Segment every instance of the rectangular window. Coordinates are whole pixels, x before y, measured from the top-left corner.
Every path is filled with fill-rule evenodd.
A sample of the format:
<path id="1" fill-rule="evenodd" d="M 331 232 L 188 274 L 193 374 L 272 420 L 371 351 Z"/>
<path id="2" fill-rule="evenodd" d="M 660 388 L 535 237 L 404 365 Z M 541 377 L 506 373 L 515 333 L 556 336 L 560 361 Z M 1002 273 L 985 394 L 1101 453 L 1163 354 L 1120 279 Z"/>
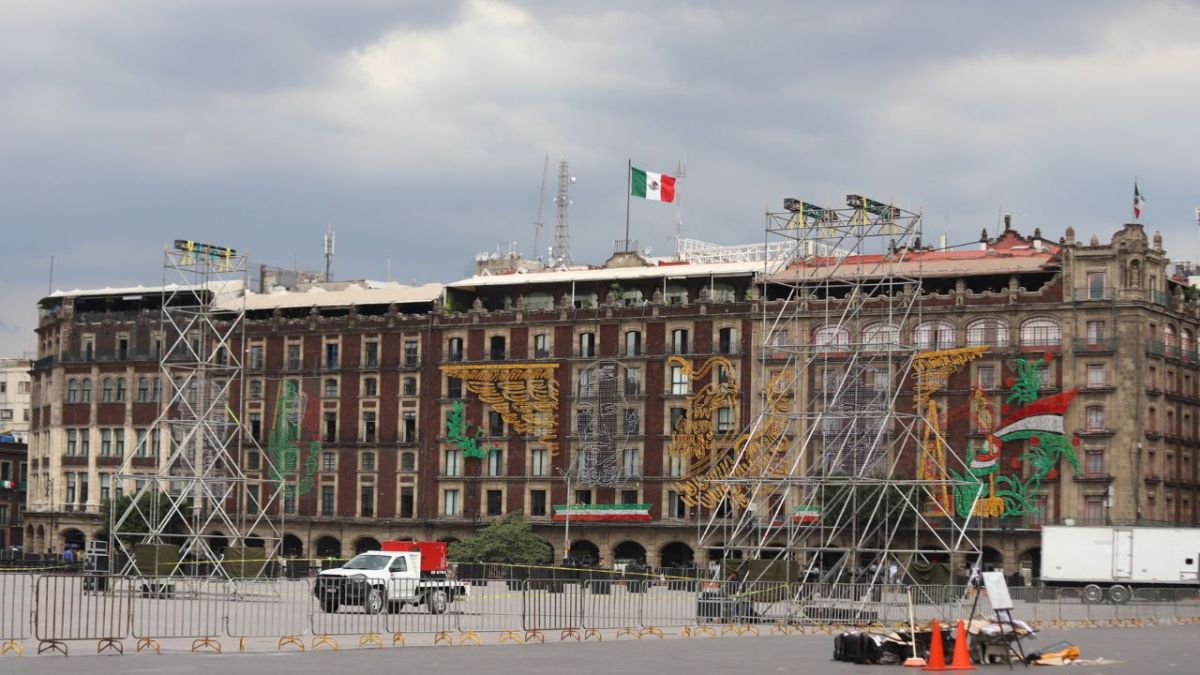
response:
<path id="1" fill-rule="evenodd" d="M 337 412 L 327 411 L 323 415 L 324 427 L 323 442 L 332 443 L 337 441 Z"/>
<path id="2" fill-rule="evenodd" d="M 550 356 L 549 345 L 549 336 L 546 334 L 538 334 L 533 336 L 534 354 L 534 358 L 541 359 L 547 358 Z"/>
<path id="3" fill-rule="evenodd" d="M 287 367 L 291 370 L 297 370 L 301 368 L 301 345 L 298 343 L 291 343 L 286 346 L 287 354 Z"/>
<path id="4" fill-rule="evenodd" d="M 419 366 L 419 351 L 418 342 L 414 340 L 404 341 L 404 351 L 405 367 L 412 368 Z"/>
<path id="5" fill-rule="evenodd" d="M 627 448 L 622 451 L 622 473 L 623 477 L 630 478 L 640 477 L 641 473 L 640 451 L 635 448 Z"/>
<path id="6" fill-rule="evenodd" d="M 260 467 L 260 453 L 255 451 L 247 452 L 247 464 L 249 469 L 254 470 L 258 470 Z"/>
<path id="7" fill-rule="evenodd" d="M 530 475 L 535 476 L 544 476 L 548 475 L 549 466 L 547 449 L 535 449 L 531 451 L 530 471 Z"/>
<path id="8" fill-rule="evenodd" d="M 683 475 L 684 458 L 678 455 L 673 454 L 668 455 L 667 470 L 667 475 L 670 477 L 679 477 Z"/>
<path id="9" fill-rule="evenodd" d="M 67 439 L 66 456 L 76 456 L 78 451 L 77 438 L 77 429 L 67 429 L 66 432 Z"/>
<path id="10" fill-rule="evenodd" d="M 1102 388 L 1106 386 L 1105 367 L 1101 364 L 1087 364 L 1087 386 L 1090 388 Z"/>
<path id="11" fill-rule="evenodd" d="M 1085 455 L 1084 472 L 1085 476 L 1094 477 L 1103 476 L 1105 472 L 1104 465 L 1104 456 L 1102 450 L 1086 450 Z"/>
<path id="12" fill-rule="evenodd" d="M 495 477 L 504 475 L 504 470 L 503 451 L 497 449 L 493 449 L 488 453 L 487 460 L 487 475 Z"/>
<path id="13" fill-rule="evenodd" d="M 1103 299 L 1105 296 L 1106 276 L 1104 271 L 1097 272 L 1088 272 L 1087 277 L 1088 299 Z"/>
<path id="14" fill-rule="evenodd" d="M 722 407 L 717 410 L 716 428 L 718 432 L 727 432 L 732 430 L 734 424 L 733 415 L 733 409 L 730 407 Z"/>
<path id="15" fill-rule="evenodd" d="M 584 490 L 575 490 L 575 504 L 591 505 L 592 501 L 592 494 L 591 490 L 586 489 Z"/>
<path id="16" fill-rule="evenodd" d="M 370 518 L 374 517 L 375 512 L 374 507 L 375 493 L 373 485 L 364 485 L 360 487 L 360 517 Z"/>
<path id="17" fill-rule="evenodd" d="M 449 476 L 457 476 L 461 475 L 461 451 L 455 449 L 445 450 L 445 468 L 444 475 Z"/>
<path id="18" fill-rule="evenodd" d="M 674 407 L 670 409 L 670 423 L 668 431 L 668 435 L 679 429 L 679 425 L 686 415 L 686 408 L 676 408 Z"/>
<path id="19" fill-rule="evenodd" d="M 296 499 L 296 486 L 293 484 L 286 486 L 283 496 L 283 510 L 285 514 L 295 514 L 297 502 Z"/>
<path id="20" fill-rule="evenodd" d="M 407 396 L 417 396 L 417 379 L 412 376 L 403 378 L 402 389 L 402 395 Z"/>
<path id="21" fill-rule="evenodd" d="M 148 456 L 149 451 L 147 434 L 148 430 L 144 428 L 139 428 L 135 430 L 136 439 L 135 454 L 138 457 L 144 457 Z"/>
<path id="22" fill-rule="evenodd" d="M 1090 345 L 1100 344 L 1105 338 L 1105 321 L 1092 320 L 1087 322 L 1086 331 L 1087 329 L 1087 343 Z"/>
<path id="23" fill-rule="evenodd" d="M 85 472 L 79 472 L 79 502 L 86 504 L 89 500 L 89 475 Z"/>
<path id="24" fill-rule="evenodd" d="M 416 470 L 415 463 L 416 465 L 416 458 L 415 453 L 409 452 L 401 453 L 401 470 L 409 472 Z"/>
<path id="25" fill-rule="evenodd" d="M 376 441 L 376 412 L 362 412 L 363 442 L 372 443 Z"/>
<path id="26" fill-rule="evenodd" d="M 671 380 L 671 394 L 676 395 L 685 395 L 689 393 L 690 388 L 688 378 L 684 370 L 681 366 L 671 366 L 670 372 Z"/>
<path id="27" fill-rule="evenodd" d="M 995 366 L 989 365 L 977 367 L 977 383 L 980 388 L 984 390 L 994 390 L 996 387 L 996 370 Z"/>
<path id="28" fill-rule="evenodd" d="M 1055 386 L 1053 374 L 1049 366 L 1038 366 L 1037 371 L 1041 389 L 1051 389 Z"/>
<path id="29" fill-rule="evenodd" d="M 1085 500 L 1084 521 L 1083 525 L 1103 525 L 1105 522 L 1104 496 L 1086 496 Z"/>
<path id="30" fill-rule="evenodd" d="M 257 514 L 259 510 L 258 485 L 248 485 L 246 488 L 246 512 L 249 514 Z"/>
<path id="31" fill-rule="evenodd" d="M 530 491 L 530 515 L 534 517 L 543 517 L 547 515 L 547 496 L 545 490 L 536 489 Z"/>
<path id="32" fill-rule="evenodd" d="M 488 413 L 488 431 L 490 436 L 495 437 L 501 437 L 505 435 L 505 427 L 503 417 L 497 412 L 491 409 Z"/>
<path id="33" fill-rule="evenodd" d="M 625 505 L 638 504 L 639 503 L 639 495 L 637 490 L 623 490 L 621 493 L 621 503 Z"/>
<path id="34" fill-rule="evenodd" d="M 249 361 L 248 367 L 252 370 L 261 370 L 264 365 L 264 347 L 260 345 L 250 346 Z"/>
<path id="35" fill-rule="evenodd" d="M 262 414 L 257 412 L 248 414 L 251 437 L 256 440 L 262 440 Z"/>
<path id="36" fill-rule="evenodd" d="M 379 365 L 379 342 L 371 340 L 364 343 L 363 368 L 377 368 Z"/>
<path id="37" fill-rule="evenodd" d="M 447 398 L 454 400 L 462 398 L 462 380 L 458 378 L 448 377 L 447 380 Z"/>
<path id="38" fill-rule="evenodd" d="M 624 412 L 624 432 L 626 435 L 635 436 L 640 434 L 640 411 L 636 408 L 626 408 Z"/>
<path id="39" fill-rule="evenodd" d="M 595 356 L 595 334 L 588 332 L 579 334 L 579 357 L 592 358 Z"/>
<path id="40" fill-rule="evenodd" d="M 90 430 L 85 428 L 79 430 L 80 442 L 80 448 L 79 455 L 85 457 L 89 456 L 90 450 Z"/>
<path id="41" fill-rule="evenodd" d="M 447 360 L 453 362 L 459 362 L 463 360 L 463 339 L 458 337 L 449 338 L 447 344 Z"/>
<path id="42" fill-rule="evenodd" d="M 373 472 L 376 468 L 376 456 L 374 452 L 364 452 L 361 456 L 361 460 L 362 470 L 365 472 Z"/>
<path id="43" fill-rule="evenodd" d="M 625 372 L 625 396 L 637 396 L 641 395 L 641 368 L 627 368 Z"/>
<path id="44" fill-rule="evenodd" d="M 576 434 L 581 435 L 593 433 L 593 415 L 591 409 L 581 409 L 577 411 L 577 417 Z"/>
<path id="45" fill-rule="evenodd" d="M 459 489 L 446 489 L 444 492 L 444 515 L 449 516 L 458 516 L 461 511 L 461 507 L 459 499 Z"/>
<path id="46" fill-rule="evenodd" d="M 161 436 L 157 431 L 150 437 L 151 449 L 151 456 L 156 460 L 160 457 L 161 443 Z"/>
<path id="47" fill-rule="evenodd" d="M 261 400 L 263 397 L 263 380 L 253 379 L 249 381 L 248 387 L 249 393 L 249 398 L 253 400 Z"/>
<path id="48" fill-rule="evenodd" d="M 75 504 L 77 501 L 77 477 L 75 472 L 68 472 L 66 475 L 66 485 L 65 502 L 68 504 Z"/>
<path id="49" fill-rule="evenodd" d="M 633 330 L 625 332 L 625 356 L 630 357 L 636 357 L 641 355 L 641 335 L 640 331 Z"/>
<path id="50" fill-rule="evenodd" d="M 1104 431 L 1104 412 L 1102 407 L 1098 406 L 1092 406 L 1087 408 L 1086 413 L 1086 429 L 1090 432 L 1099 432 Z M 1153 427 L 1153 420 L 1151 419 L 1150 431 L 1156 431 Z"/>
<path id="51" fill-rule="evenodd" d="M 336 454 L 332 452 L 324 452 L 322 455 L 322 470 L 327 472 L 336 471 Z"/>
<path id="52" fill-rule="evenodd" d="M 418 434 L 416 413 L 412 411 L 405 411 L 402 416 L 402 442 L 407 443 L 418 443 Z"/>
<path id="53" fill-rule="evenodd" d="M 688 329 L 673 329 L 671 336 L 671 354 L 688 354 Z"/>
<path id="54" fill-rule="evenodd" d="M 400 491 L 400 517 L 405 518 L 413 518 L 415 514 L 414 503 L 414 491 L 412 487 L 402 487 Z"/>
<path id="55" fill-rule="evenodd" d="M 737 348 L 736 329 L 731 327 L 720 328 L 718 340 L 718 351 L 722 354 L 732 354 L 736 352 Z"/>
<path id="56" fill-rule="evenodd" d="M 321 485 L 321 516 L 333 516 L 335 511 L 335 487 L 332 485 Z"/>
<path id="57" fill-rule="evenodd" d="M 486 490 L 486 514 L 489 516 L 498 516 L 503 514 L 502 497 L 502 490 Z"/>
<path id="58" fill-rule="evenodd" d="M 490 339 L 490 360 L 497 361 L 502 361 L 506 359 L 506 340 L 504 336 L 492 336 Z"/>
<path id="59" fill-rule="evenodd" d="M 327 343 L 325 346 L 325 369 L 336 369 L 339 367 L 340 359 L 340 345 L 337 343 Z"/>
<path id="60" fill-rule="evenodd" d="M 668 492 L 668 518 L 683 519 L 687 517 L 686 506 L 678 492 L 672 490 Z"/>
<path id="61" fill-rule="evenodd" d="M 100 473 L 100 498 L 102 503 L 108 501 L 111 496 L 111 490 L 112 476 L 107 473 Z"/>
<path id="62" fill-rule="evenodd" d="M 329 398 L 336 398 L 338 394 L 338 380 L 335 378 L 326 378 L 324 381 L 324 397 Z"/>
<path id="63" fill-rule="evenodd" d="M 366 377 L 363 382 L 363 393 L 364 397 L 376 397 L 378 394 L 378 380 L 373 377 Z"/>
<path id="64" fill-rule="evenodd" d="M 113 428 L 114 444 L 113 456 L 120 458 L 124 457 L 125 447 L 125 432 L 123 428 Z"/>

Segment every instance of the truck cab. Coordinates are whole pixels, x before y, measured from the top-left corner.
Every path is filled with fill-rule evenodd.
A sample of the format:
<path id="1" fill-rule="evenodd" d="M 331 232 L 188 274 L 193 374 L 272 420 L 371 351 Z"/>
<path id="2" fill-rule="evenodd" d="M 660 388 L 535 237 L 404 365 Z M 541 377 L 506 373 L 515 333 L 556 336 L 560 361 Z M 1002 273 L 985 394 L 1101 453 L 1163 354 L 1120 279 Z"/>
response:
<path id="1" fill-rule="evenodd" d="M 314 584 L 314 594 L 324 612 L 332 613 L 344 606 L 360 606 L 369 613 L 399 612 L 407 605 L 423 606 L 431 613 L 438 614 L 446 612 L 450 603 L 467 597 L 470 589 L 466 583 L 448 579 L 445 572 L 422 570 L 422 552 L 418 550 L 385 550 L 364 552 L 356 556 L 341 567 L 322 571 Z"/>

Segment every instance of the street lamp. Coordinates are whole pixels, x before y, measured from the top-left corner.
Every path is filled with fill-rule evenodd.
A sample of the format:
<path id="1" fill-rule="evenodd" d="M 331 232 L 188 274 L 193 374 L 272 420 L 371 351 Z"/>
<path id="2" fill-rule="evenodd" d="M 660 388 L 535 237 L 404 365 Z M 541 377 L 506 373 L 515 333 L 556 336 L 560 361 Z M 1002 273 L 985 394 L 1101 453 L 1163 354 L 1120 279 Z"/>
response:
<path id="1" fill-rule="evenodd" d="M 563 563 L 566 564 L 570 562 L 570 538 L 569 533 L 571 509 L 571 482 L 572 476 L 569 470 L 565 472 L 561 469 L 556 469 L 564 479 L 566 487 L 565 505 L 566 509 L 564 524 L 564 544 Z"/>
<path id="2" fill-rule="evenodd" d="M 1104 498 L 1105 516 L 1105 526 L 1111 525 L 1111 520 L 1110 513 L 1112 496 L 1111 493 L 1111 484 L 1113 480 L 1113 476 L 1107 473 L 1104 476 L 1104 490 L 1103 494 Z"/>

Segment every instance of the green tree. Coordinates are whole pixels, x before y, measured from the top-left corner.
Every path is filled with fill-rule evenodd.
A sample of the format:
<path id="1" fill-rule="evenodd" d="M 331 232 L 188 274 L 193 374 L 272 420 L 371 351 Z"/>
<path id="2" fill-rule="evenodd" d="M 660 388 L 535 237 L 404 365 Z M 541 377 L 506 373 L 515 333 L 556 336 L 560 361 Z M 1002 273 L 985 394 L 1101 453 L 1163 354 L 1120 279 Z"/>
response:
<path id="1" fill-rule="evenodd" d="M 160 517 L 170 509 L 170 498 L 166 493 L 148 492 L 139 497 L 139 512 L 132 513 L 129 518 L 121 527 L 121 531 L 127 535 L 122 538 L 127 547 L 140 542 L 150 528 L 146 519 L 152 512 L 155 498 L 158 500 L 157 509 L 153 512 Z M 114 500 L 110 499 L 104 501 L 101 506 L 101 528 L 97 533 L 97 539 L 110 540 L 110 528 L 129 508 L 133 501 L 133 495 L 121 495 Z M 165 530 L 166 534 L 179 534 L 184 530 L 183 516 L 176 512 Z"/>
<path id="2" fill-rule="evenodd" d="M 452 543 L 447 552 L 451 561 L 465 563 L 482 562 L 520 564 L 545 564 L 551 562 L 552 549 L 542 538 L 535 534 L 520 512 L 514 512 L 478 530 L 475 534 L 461 541 Z"/>

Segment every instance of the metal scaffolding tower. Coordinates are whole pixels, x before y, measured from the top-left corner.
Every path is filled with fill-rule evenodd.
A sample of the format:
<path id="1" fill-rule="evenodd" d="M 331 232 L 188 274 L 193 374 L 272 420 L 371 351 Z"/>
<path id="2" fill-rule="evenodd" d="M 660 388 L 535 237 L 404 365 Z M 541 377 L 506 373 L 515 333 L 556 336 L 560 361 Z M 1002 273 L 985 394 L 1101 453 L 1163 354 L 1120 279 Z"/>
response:
<path id="1" fill-rule="evenodd" d="M 572 265 L 573 261 L 570 251 L 570 240 L 568 218 L 568 212 L 571 201 L 569 197 L 570 184 L 574 182 L 574 177 L 570 176 L 568 163 L 564 158 L 559 165 L 558 189 L 555 201 L 557 208 L 557 218 L 554 243 L 548 263 L 552 267 Z"/>
<path id="2" fill-rule="evenodd" d="M 936 472 L 920 469 L 929 434 L 922 410 L 901 399 L 902 391 L 913 392 L 923 358 L 908 337 L 920 320 L 920 215 L 853 194 L 843 209 L 827 209 L 788 199 L 783 212 L 766 214 L 767 251 L 787 250 L 788 256 L 765 256 L 759 366 L 763 387 L 751 425 L 731 448 L 722 475 L 709 481 L 721 500 L 701 521 L 701 549 L 721 550 L 729 557 L 787 562 L 800 579 L 830 583 L 885 584 L 891 562 L 907 570 L 932 562 L 952 562 L 957 554 L 978 555 L 978 541 L 971 536 L 969 521 L 944 508 L 943 494 L 955 491 L 950 469 L 966 474 L 961 455 L 942 453 Z M 946 444 L 935 424 L 933 433 L 942 448 Z M 759 564 L 759 575 L 771 565 Z"/>
<path id="3" fill-rule="evenodd" d="M 239 465 L 243 434 L 233 407 L 243 390 L 241 350 L 244 344 L 244 292 L 247 280 L 247 258 L 235 250 L 180 239 L 164 251 L 164 278 L 161 322 L 162 346 L 159 378 L 167 395 L 161 398 L 158 417 L 121 465 L 114 487 L 133 493 L 126 509 L 110 512 L 110 531 L 114 546 L 114 570 L 139 577 L 192 575 L 201 570 L 220 576 L 256 576 L 262 568 L 261 561 L 276 556 L 280 542 L 279 528 L 269 515 L 273 511 L 283 482 L 248 478 Z M 238 560 L 253 559 L 258 565 L 226 562 L 222 549 L 227 546 Z M 260 451 L 268 475 L 274 474 L 272 459 Z"/>

